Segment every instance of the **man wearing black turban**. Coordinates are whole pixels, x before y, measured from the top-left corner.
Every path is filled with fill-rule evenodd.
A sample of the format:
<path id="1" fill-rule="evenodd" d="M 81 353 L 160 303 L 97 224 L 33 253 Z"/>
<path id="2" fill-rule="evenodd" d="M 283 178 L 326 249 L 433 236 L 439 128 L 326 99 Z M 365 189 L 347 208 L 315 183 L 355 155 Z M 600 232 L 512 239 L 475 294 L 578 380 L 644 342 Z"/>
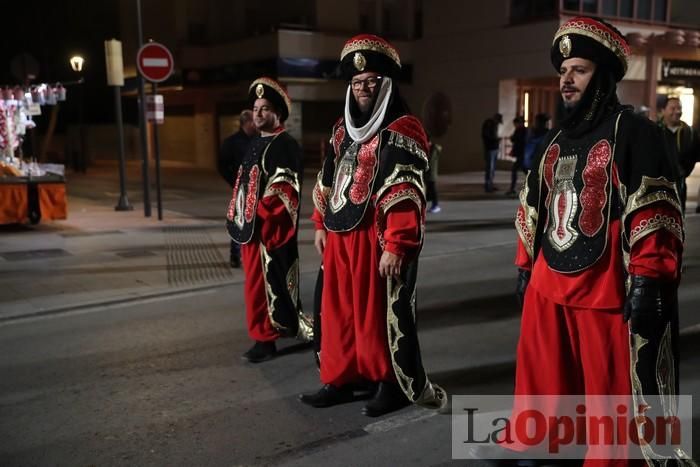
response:
<path id="1" fill-rule="evenodd" d="M 678 388 L 678 327 L 677 286 L 679 281 L 684 231 L 673 167 L 665 151 L 663 138 L 655 125 L 619 103 L 615 87 L 626 72 L 630 49 L 623 35 L 611 25 L 596 18 L 576 17 L 563 24 L 554 36 L 550 60 L 559 74 L 564 110 L 560 124 L 546 136 L 522 191 L 515 223 L 519 236 L 516 264 L 519 269 L 517 295 L 522 308 L 521 335 L 517 352 L 516 383 L 514 414 L 528 407 L 533 395 L 584 395 L 588 409 L 599 409 L 590 395 L 621 395 L 634 404 L 629 417 L 673 416 Z M 683 460 L 683 451 L 669 448 L 660 453 L 653 445 L 602 451 L 589 443 L 585 459 L 616 459 L 621 466 L 634 456 L 657 460 L 668 456 Z M 556 415 L 561 398 L 549 401 Z M 516 442 L 508 448 L 524 452 L 525 446 Z M 641 436 L 648 428 L 641 421 L 636 428 Z"/>

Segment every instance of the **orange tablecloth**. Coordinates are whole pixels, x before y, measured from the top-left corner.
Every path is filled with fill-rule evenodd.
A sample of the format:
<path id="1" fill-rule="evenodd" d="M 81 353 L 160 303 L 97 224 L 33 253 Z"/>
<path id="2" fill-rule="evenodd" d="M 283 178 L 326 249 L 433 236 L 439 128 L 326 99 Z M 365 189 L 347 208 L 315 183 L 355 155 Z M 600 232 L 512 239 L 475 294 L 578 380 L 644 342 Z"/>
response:
<path id="1" fill-rule="evenodd" d="M 30 182 L 24 183 L 0 183 L 0 224 L 25 223 L 30 221 L 29 214 L 30 208 L 39 210 L 40 216 L 40 221 L 46 221 L 67 218 L 67 206 L 65 188 L 65 182 L 31 182 L 37 189 L 38 200 L 30 207 Z"/>

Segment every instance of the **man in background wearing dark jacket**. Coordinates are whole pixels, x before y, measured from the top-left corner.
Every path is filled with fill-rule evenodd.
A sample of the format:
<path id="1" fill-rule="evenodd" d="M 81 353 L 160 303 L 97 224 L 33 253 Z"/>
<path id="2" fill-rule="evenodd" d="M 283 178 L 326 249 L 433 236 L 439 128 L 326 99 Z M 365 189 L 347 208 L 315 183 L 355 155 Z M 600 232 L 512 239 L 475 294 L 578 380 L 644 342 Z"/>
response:
<path id="1" fill-rule="evenodd" d="M 662 111 L 663 116 L 660 125 L 662 129 L 667 146 L 668 153 L 672 156 L 680 173 L 678 181 L 681 206 L 684 213 L 687 194 L 687 190 L 686 179 L 692 172 L 696 162 L 700 159 L 700 142 L 696 133 L 691 127 L 681 120 L 682 110 L 680 99 L 676 97 L 668 97 Z"/>
<path id="2" fill-rule="evenodd" d="M 491 192 L 495 191 L 494 180 L 495 170 L 499 147 L 498 126 L 503 123 L 502 114 L 496 113 L 494 116 L 487 119 L 482 123 L 481 135 L 484 148 L 485 168 L 485 184 L 484 188 L 486 192 Z"/>

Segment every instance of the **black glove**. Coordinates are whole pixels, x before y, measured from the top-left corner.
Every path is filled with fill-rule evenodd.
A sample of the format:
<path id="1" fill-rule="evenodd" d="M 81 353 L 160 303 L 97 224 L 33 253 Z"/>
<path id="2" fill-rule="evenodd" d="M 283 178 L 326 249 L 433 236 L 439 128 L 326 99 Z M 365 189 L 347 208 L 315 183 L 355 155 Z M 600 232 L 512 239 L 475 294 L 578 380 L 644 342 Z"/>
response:
<path id="1" fill-rule="evenodd" d="M 629 321 L 633 332 L 647 335 L 648 332 L 652 332 L 665 325 L 669 318 L 673 299 L 672 295 L 676 284 L 642 276 L 632 275 L 630 288 L 626 298 L 623 317 L 625 322 Z"/>
<path id="2" fill-rule="evenodd" d="M 522 310 L 523 306 L 525 293 L 530 279 L 531 274 L 530 270 L 522 269 L 518 268 L 518 272 L 516 290 L 516 299 L 521 310 Z"/>

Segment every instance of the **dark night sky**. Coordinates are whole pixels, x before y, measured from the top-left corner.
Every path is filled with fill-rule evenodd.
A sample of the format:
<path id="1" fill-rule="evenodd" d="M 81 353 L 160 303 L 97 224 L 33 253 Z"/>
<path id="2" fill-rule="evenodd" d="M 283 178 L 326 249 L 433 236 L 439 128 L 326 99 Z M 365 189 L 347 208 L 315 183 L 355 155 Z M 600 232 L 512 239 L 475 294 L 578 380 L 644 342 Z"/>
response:
<path id="1" fill-rule="evenodd" d="M 104 55 L 104 40 L 118 36 L 119 28 L 118 0 L 40 0 L 36 1 L 3 2 L 3 15 L 6 36 L 0 43 L 0 84 L 4 86 L 18 84 L 18 80 L 10 73 L 10 61 L 20 53 L 28 53 L 39 62 L 40 70 L 36 82 L 74 81 L 78 75 L 70 68 L 69 59 L 74 54 L 81 54 L 86 60 L 84 68 L 85 112 L 86 121 L 99 122 L 113 122 L 113 91 L 106 86 Z M 73 104 L 78 93 L 75 89 L 68 88 L 68 103 L 62 107 L 59 125 L 63 126 L 66 121 L 74 121 L 77 106 Z"/>

